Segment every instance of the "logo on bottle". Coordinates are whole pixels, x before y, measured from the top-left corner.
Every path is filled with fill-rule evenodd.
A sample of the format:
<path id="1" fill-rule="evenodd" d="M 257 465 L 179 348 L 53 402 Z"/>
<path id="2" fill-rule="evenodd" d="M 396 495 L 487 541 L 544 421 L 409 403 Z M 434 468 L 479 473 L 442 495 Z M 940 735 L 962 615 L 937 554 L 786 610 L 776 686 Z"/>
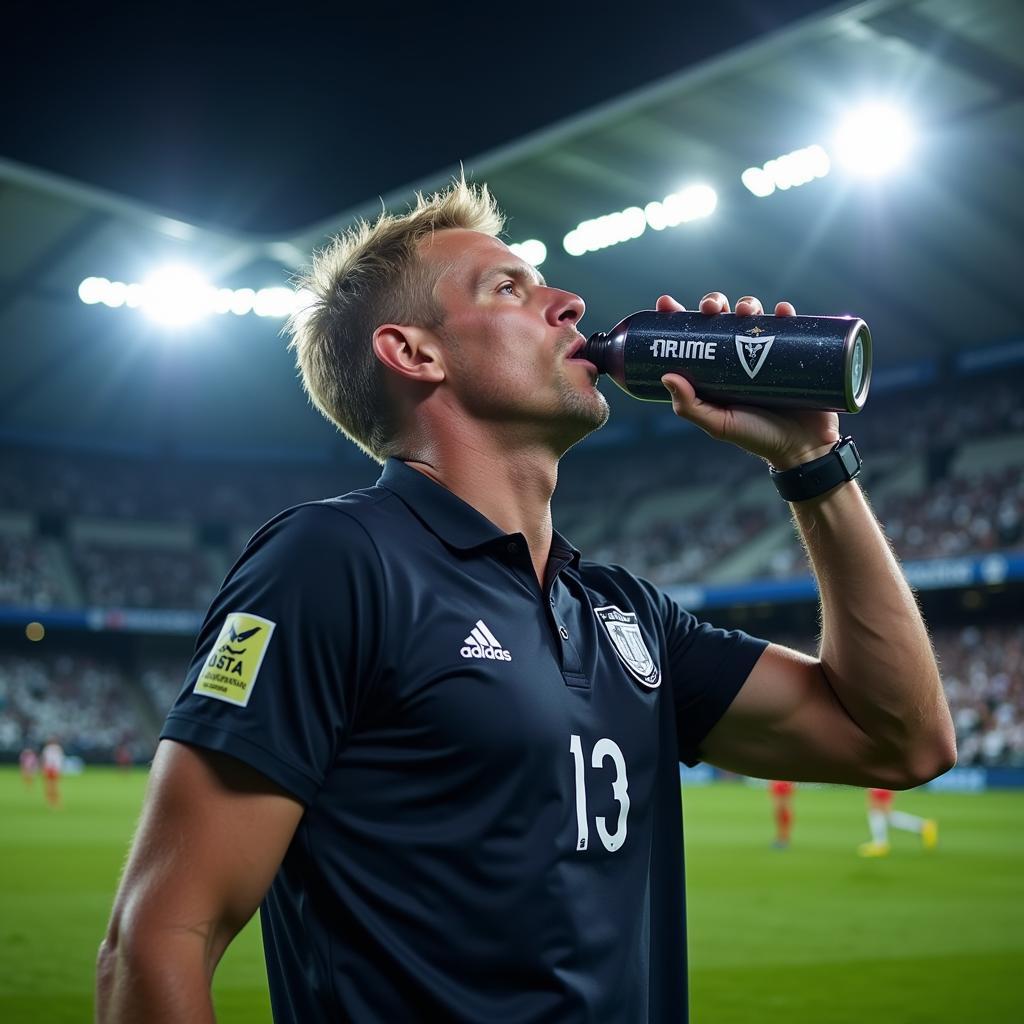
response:
<path id="1" fill-rule="evenodd" d="M 716 358 L 717 348 L 717 341 L 710 341 L 691 339 L 653 339 L 649 347 L 654 358 L 701 359 L 712 360 Z"/>
<path id="2" fill-rule="evenodd" d="M 769 336 L 753 338 L 741 335 L 735 335 L 735 343 L 740 362 L 744 370 L 751 379 L 755 378 L 763 366 L 776 336 Z M 753 329 L 760 334 L 760 328 Z"/>

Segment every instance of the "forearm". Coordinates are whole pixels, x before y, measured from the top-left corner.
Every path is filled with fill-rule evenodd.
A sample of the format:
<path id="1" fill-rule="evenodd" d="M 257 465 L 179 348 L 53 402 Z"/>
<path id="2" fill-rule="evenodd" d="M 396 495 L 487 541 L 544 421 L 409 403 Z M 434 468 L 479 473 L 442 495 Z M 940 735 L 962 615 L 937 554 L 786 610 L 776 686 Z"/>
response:
<path id="1" fill-rule="evenodd" d="M 795 518 L 812 563 L 821 595 L 822 637 L 819 657 L 826 677 L 846 711 L 868 737 L 877 760 L 897 767 L 912 781 L 922 781 L 948 768 L 955 757 L 954 732 L 933 651 L 914 597 L 857 482 L 850 482 L 833 489 L 822 497 L 792 504 Z"/>
<path id="2" fill-rule="evenodd" d="M 214 1024 L 215 1019 L 210 991 L 210 978 L 203 962 L 202 947 L 193 936 L 158 939 L 138 939 L 126 942 L 108 936 L 101 947 L 98 961 L 96 993 L 96 1024 L 129 1024 L 143 1020 L 149 1024 Z"/>

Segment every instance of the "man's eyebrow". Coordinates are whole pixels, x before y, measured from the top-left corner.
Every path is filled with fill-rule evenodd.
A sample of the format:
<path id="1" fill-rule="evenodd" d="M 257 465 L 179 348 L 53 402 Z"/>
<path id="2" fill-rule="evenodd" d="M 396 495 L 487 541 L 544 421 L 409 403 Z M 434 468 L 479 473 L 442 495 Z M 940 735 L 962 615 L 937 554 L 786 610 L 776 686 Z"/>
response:
<path id="1" fill-rule="evenodd" d="M 483 284 L 498 276 L 510 277 L 519 282 L 524 281 L 538 285 L 546 288 L 546 282 L 543 276 L 534 268 L 528 265 L 517 265 L 504 265 L 487 269 L 480 273 L 474 283 L 474 290 L 478 290 Z"/>

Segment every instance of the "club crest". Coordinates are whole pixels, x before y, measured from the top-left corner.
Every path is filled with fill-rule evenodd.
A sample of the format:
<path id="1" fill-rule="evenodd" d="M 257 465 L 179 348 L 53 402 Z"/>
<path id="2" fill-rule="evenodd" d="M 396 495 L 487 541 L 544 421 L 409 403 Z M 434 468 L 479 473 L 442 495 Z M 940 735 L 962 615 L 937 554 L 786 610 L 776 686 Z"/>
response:
<path id="1" fill-rule="evenodd" d="M 769 336 L 753 338 L 748 336 L 735 335 L 735 343 L 740 362 L 747 375 L 753 380 L 764 364 L 776 336 Z"/>
<path id="2" fill-rule="evenodd" d="M 659 687 L 661 682 L 660 669 L 648 649 L 638 624 L 636 614 L 632 612 L 625 612 L 614 605 L 595 608 L 595 613 L 608 635 L 620 659 L 634 677 L 647 688 L 653 689 Z"/>

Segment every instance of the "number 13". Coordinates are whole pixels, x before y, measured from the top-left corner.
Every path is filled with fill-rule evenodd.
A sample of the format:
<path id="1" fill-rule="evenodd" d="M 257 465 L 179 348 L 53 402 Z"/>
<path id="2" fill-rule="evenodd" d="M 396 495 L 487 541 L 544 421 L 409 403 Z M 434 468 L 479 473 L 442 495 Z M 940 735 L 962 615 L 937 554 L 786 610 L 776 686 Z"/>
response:
<path id="1" fill-rule="evenodd" d="M 612 784 L 612 793 L 620 807 L 615 832 L 608 833 L 605 816 L 596 816 L 595 822 L 601 842 L 610 853 L 622 848 L 627 834 L 627 820 L 630 804 L 625 760 L 619 746 L 610 738 L 601 738 L 594 745 L 591 761 L 593 768 L 601 768 L 605 759 L 611 757 L 616 769 L 616 777 Z M 580 735 L 571 734 L 570 751 L 575 761 L 575 781 L 578 834 L 576 849 L 579 853 L 588 849 L 589 839 L 585 776 L 585 763 Z"/>

